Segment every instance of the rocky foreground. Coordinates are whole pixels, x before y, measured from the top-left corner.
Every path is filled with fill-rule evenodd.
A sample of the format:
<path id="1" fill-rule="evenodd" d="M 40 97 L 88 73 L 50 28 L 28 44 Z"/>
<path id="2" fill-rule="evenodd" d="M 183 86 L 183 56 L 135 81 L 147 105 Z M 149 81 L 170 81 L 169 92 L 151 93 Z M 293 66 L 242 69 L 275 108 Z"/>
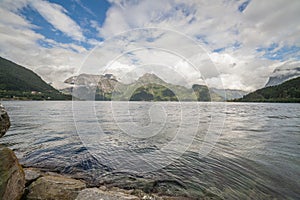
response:
<path id="1" fill-rule="evenodd" d="M 45 172 L 39 169 L 33 168 L 23 168 L 20 164 L 16 156 L 12 150 L 6 147 L 0 145 L 0 200 L 76 200 L 132 200 L 147 199 L 151 200 L 170 199 L 187 199 L 183 197 L 172 197 L 160 196 L 153 194 L 148 194 L 140 190 L 126 190 L 115 187 L 108 188 L 105 186 L 89 188 L 88 189 L 86 181 L 76 179 L 51 172 Z M 0 103 L 0 139 L 10 127 L 10 122 L 9 117 L 3 106 Z"/>
<path id="2" fill-rule="evenodd" d="M 0 138 L 6 133 L 10 126 L 10 120 L 8 115 L 5 109 L 2 105 L 1 103 L 0 106 Z"/>

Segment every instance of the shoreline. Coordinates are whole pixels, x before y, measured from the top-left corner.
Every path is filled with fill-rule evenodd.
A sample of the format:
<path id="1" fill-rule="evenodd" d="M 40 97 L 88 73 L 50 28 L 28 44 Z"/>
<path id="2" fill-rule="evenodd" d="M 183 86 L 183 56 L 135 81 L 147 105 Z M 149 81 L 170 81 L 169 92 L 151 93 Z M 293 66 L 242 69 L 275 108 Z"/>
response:
<path id="1" fill-rule="evenodd" d="M 2 144 L 0 147 L 0 199 L 8 200 L 49 200 L 47 199 L 56 200 L 97 200 L 101 199 L 106 200 L 112 200 L 116 199 L 125 200 L 137 200 L 141 199 L 148 200 L 158 200 L 195 199 L 190 197 L 178 196 L 169 196 L 146 192 L 140 189 L 137 189 L 133 187 L 128 190 L 113 185 L 109 187 L 105 182 L 94 185 L 83 178 L 76 177 L 75 175 L 59 173 L 54 171 L 53 169 L 45 169 L 21 165 L 14 151 Z M 4 107 L 0 103 L 0 127 L 1 131 L 0 138 L 5 135 L 10 126 L 10 119 Z"/>
<path id="2" fill-rule="evenodd" d="M 53 193 L 53 192 L 60 192 L 64 184 L 67 188 L 69 183 L 80 185 L 73 190 L 78 192 L 76 200 L 87 199 L 87 197 L 95 196 L 93 199 L 97 198 L 106 197 L 106 196 L 115 199 L 143 199 L 160 200 L 183 199 L 187 199 L 186 197 L 182 197 L 160 196 L 156 194 L 150 194 L 138 189 L 132 189 L 128 190 L 117 187 L 109 187 L 105 185 L 95 186 L 89 186 L 89 183 L 82 179 L 76 178 L 71 175 L 61 174 L 54 172 L 37 168 L 29 167 L 23 168 L 25 175 L 26 184 L 25 191 L 23 195 L 22 199 L 33 199 L 37 196 L 36 191 L 41 191 L 42 188 L 41 185 L 46 184 L 51 191 L 52 186 L 52 193 L 48 195 L 48 191 L 44 193 L 45 198 L 50 195 L 56 196 L 57 194 Z"/>

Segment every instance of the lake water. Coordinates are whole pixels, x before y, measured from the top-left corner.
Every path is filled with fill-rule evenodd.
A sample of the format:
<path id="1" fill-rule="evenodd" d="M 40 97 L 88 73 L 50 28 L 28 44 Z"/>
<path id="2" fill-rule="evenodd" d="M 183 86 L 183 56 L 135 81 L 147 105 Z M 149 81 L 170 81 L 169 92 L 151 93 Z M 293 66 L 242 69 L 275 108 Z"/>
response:
<path id="1" fill-rule="evenodd" d="M 71 175 L 77 178 L 85 179 L 91 185 L 98 185 L 116 186 L 127 189 L 136 188 L 164 195 L 183 196 L 199 199 L 206 197 L 221 199 L 300 199 L 300 104 L 237 103 L 145 102 L 81 102 L 5 101 L 1 103 L 7 108 L 12 125 L 4 137 L 0 139 L 0 143 L 12 148 L 24 166 L 30 166 Z"/>

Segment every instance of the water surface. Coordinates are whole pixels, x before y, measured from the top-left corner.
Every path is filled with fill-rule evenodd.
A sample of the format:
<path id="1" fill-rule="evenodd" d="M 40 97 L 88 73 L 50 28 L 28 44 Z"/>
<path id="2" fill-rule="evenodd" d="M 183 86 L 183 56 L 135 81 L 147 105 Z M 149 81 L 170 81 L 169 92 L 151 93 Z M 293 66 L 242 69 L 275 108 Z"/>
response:
<path id="1" fill-rule="evenodd" d="M 14 150 L 23 165 L 36 167 L 67 174 L 87 180 L 90 185 L 97 185 L 118 186 L 126 189 L 139 188 L 147 192 L 154 192 L 159 194 L 185 196 L 193 198 L 209 197 L 224 199 L 300 199 L 300 104 L 237 103 L 226 103 L 226 107 L 221 103 L 131 102 L 118 102 L 112 106 L 111 102 L 93 102 L 93 116 L 85 113 L 90 111 L 91 102 L 81 102 L 74 105 L 69 101 L 62 102 L 26 101 L 6 101 L 2 102 L 7 109 L 11 119 L 12 126 L 0 142 Z M 223 116 L 227 115 L 220 135 L 215 135 L 217 142 L 210 153 L 206 156 L 200 156 L 199 152 L 210 126 L 214 126 L 215 121 L 212 117 L 218 115 Z M 178 148 L 165 148 L 177 138 Z M 129 113 L 124 112 L 123 108 L 129 109 Z"/>

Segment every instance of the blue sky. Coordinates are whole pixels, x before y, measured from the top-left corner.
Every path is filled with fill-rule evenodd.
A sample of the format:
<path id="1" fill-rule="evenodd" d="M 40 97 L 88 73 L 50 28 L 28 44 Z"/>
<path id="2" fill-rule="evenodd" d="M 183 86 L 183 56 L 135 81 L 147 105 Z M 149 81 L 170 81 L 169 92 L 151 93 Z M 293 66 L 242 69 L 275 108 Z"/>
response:
<path id="1" fill-rule="evenodd" d="M 39 1 L 29 0 L 0 0 L 0 56 L 7 58 L 33 70 L 45 80 L 52 83 L 57 87 L 61 87 L 64 80 L 70 76 L 79 73 L 86 60 L 105 60 L 106 62 L 99 62 L 97 66 L 104 69 L 111 61 L 107 59 L 125 52 L 121 43 L 131 41 L 125 45 L 134 48 L 146 48 L 150 46 L 162 46 L 171 51 L 177 48 L 183 37 L 189 38 L 199 44 L 216 67 L 225 88 L 251 90 L 262 87 L 276 67 L 292 68 L 300 64 L 300 1 L 296 0 L 287 1 L 283 0 L 266 1 L 250 0 L 216 0 L 212 1 L 196 0 L 168 0 L 162 1 L 140 0 L 72 0 L 68 1 L 52 0 L 43 0 Z M 178 71 L 178 63 L 182 66 L 187 65 L 178 59 L 176 64 L 169 61 L 173 56 L 147 50 L 138 52 L 133 52 L 126 54 L 131 57 L 123 58 L 113 63 L 109 72 L 122 76 L 139 64 L 146 64 L 155 60 L 160 61 L 162 65 L 169 65 Z M 179 71 L 188 79 L 188 84 L 196 81 L 198 76 L 190 67 L 181 67 Z M 205 82 L 214 87 L 218 87 L 215 76 L 207 75 Z M 95 47 L 102 48 L 97 58 L 90 58 Z M 149 31 L 148 27 L 161 29 L 158 33 Z M 209 69 L 201 68 L 202 74 L 210 74 Z M 177 32 L 177 36 L 170 34 L 169 30 Z M 122 40 L 114 38 L 121 34 Z M 170 77 L 168 81 L 177 82 Z M 129 32 L 140 28 L 140 31 Z"/>
<path id="2" fill-rule="evenodd" d="M 95 21 L 100 27 L 104 23 L 105 17 L 106 12 L 110 6 L 109 2 L 102 0 L 92 0 L 86 1 L 74 0 L 68 1 L 50 0 L 49 3 L 56 4 L 62 6 L 65 10 L 64 12 L 82 28 L 84 37 L 101 41 L 104 39 L 98 35 L 96 29 L 90 26 L 90 21 Z M 82 46 L 90 50 L 93 46 L 84 41 L 79 41 L 67 35 L 63 32 L 61 30 L 57 29 L 50 23 L 34 8 L 29 6 L 22 8 L 20 13 L 29 21 L 37 27 L 32 30 L 38 33 L 45 36 L 45 37 L 56 41 L 62 43 L 74 43 Z M 39 43 L 45 47 L 51 47 L 51 44 L 44 41 L 39 41 Z"/>

